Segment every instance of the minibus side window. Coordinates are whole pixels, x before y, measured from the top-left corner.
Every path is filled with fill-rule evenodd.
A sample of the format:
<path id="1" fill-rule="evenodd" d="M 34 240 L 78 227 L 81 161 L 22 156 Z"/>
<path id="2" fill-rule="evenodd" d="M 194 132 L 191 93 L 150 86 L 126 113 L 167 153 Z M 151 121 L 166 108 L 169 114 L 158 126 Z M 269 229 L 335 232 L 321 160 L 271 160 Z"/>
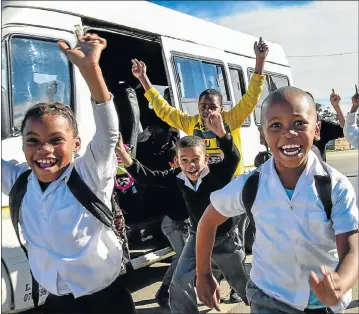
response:
<path id="1" fill-rule="evenodd" d="M 223 103 L 225 107 L 231 107 L 231 100 L 227 82 L 223 65 L 204 61 L 181 57 L 174 57 L 176 68 L 178 83 L 181 94 L 182 110 L 189 114 L 198 114 L 198 103 L 199 95 L 206 89 L 215 89 L 221 93 L 223 98 Z"/>
<path id="2" fill-rule="evenodd" d="M 235 67 L 229 67 L 230 76 L 231 82 L 234 92 L 234 96 L 235 104 L 238 104 L 239 102 L 242 98 L 245 93 L 245 89 L 243 73 L 242 69 Z M 250 124 L 250 115 L 249 115 L 244 122 L 242 126 L 249 126 Z"/>
<path id="3" fill-rule="evenodd" d="M 7 59 L 6 46 L 5 41 L 3 41 L 1 47 L 1 59 L 2 57 L 1 64 L 1 85 L 6 91 L 7 93 L 8 91 L 8 70 Z M 8 93 L 7 94 L 8 96 Z"/>
<path id="4" fill-rule="evenodd" d="M 58 102 L 70 107 L 71 97 L 71 83 L 70 66 L 67 59 L 54 41 L 36 39 L 13 36 L 10 41 L 11 53 L 11 69 L 13 109 L 13 121 L 14 129 L 18 131 L 24 116 L 27 110 L 34 105 L 42 102 L 47 103 Z"/>
<path id="5" fill-rule="evenodd" d="M 261 125 L 261 107 L 263 102 L 270 92 L 270 90 L 268 82 L 268 78 L 267 78 L 264 83 L 263 91 L 259 100 L 259 101 L 256 106 L 254 112 L 254 116 L 256 125 Z M 250 76 L 249 79 L 251 79 L 253 72 L 250 72 Z"/>
<path id="6" fill-rule="evenodd" d="M 269 74 L 271 75 L 267 75 L 267 76 L 270 82 L 271 90 L 272 91 L 273 91 L 277 89 L 282 87 L 289 86 L 289 81 L 287 77 L 283 76 L 278 76 L 274 74 Z"/>

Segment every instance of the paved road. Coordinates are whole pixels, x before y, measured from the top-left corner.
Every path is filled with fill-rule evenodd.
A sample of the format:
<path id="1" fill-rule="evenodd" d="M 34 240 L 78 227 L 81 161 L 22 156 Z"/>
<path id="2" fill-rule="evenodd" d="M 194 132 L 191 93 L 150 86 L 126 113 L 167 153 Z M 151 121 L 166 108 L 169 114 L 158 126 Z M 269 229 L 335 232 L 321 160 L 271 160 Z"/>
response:
<path id="1" fill-rule="evenodd" d="M 170 312 L 160 308 L 155 301 L 154 296 L 160 285 L 163 276 L 169 264 L 165 263 L 158 263 L 150 267 L 138 271 L 130 275 L 126 275 L 122 278 L 132 293 L 134 300 L 136 304 L 136 308 L 140 314 L 168 313 Z M 329 165 L 330 164 L 344 174 L 348 176 L 353 185 L 355 184 L 356 178 L 351 176 L 356 176 L 358 167 L 358 151 L 352 151 L 336 152 L 328 153 L 327 157 Z M 249 313 L 249 308 L 241 304 L 236 305 L 232 304 L 228 300 L 221 304 L 222 313 Z M 353 293 L 353 301 L 345 313 L 358 313 L 359 309 L 358 284 Z M 221 285 L 222 296 L 226 299 L 228 299 L 229 293 L 228 283 L 224 282 Z M 201 313 L 208 313 L 209 309 L 203 305 L 199 308 Z M 251 256 L 247 256 L 247 267 L 250 268 Z M 210 313 L 217 313 L 214 309 Z"/>

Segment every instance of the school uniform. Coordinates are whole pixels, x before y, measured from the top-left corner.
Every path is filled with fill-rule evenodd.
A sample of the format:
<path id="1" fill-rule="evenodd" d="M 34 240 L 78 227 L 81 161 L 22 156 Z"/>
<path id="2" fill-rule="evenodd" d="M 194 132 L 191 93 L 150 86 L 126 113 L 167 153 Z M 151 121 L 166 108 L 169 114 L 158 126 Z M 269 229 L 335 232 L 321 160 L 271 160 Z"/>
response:
<path id="1" fill-rule="evenodd" d="M 353 113 L 349 112 L 346 117 L 344 129 L 344 134 L 346 138 L 353 147 L 359 149 L 359 129 L 356 123 L 356 113 Z M 356 184 L 356 189 L 358 192 L 359 186 L 359 168 L 358 170 Z"/>
<path id="2" fill-rule="evenodd" d="M 114 149 L 119 136 L 117 115 L 112 98 L 107 102 L 103 104 L 92 104 L 96 127 L 96 131 L 83 156 L 76 158 L 59 178 L 51 183 L 43 193 L 39 181 L 33 172 L 28 176 L 27 191 L 22 202 L 20 216 L 20 224 L 28 253 L 30 269 L 36 281 L 50 293 L 44 308 L 44 312 L 53 312 L 61 307 L 61 312 L 79 312 L 88 313 L 103 312 L 104 308 L 114 313 L 120 313 L 121 305 L 118 301 L 121 297 L 115 296 L 112 290 L 118 286 L 117 278 L 121 270 L 122 248 L 114 232 L 91 214 L 79 203 L 66 184 L 74 167 L 85 182 L 101 201 L 111 208 L 111 196 L 114 185 L 114 178 L 116 174 L 116 157 Z M 26 163 L 19 163 L 13 160 L 9 161 L 2 161 L 2 188 L 4 193 L 8 194 L 19 175 L 30 167 Z M 105 295 L 113 295 L 110 304 L 102 308 L 97 304 Z"/>
<path id="3" fill-rule="evenodd" d="M 187 208 L 191 224 L 189 237 L 179 259 L 170 287 L 170 303 L 171 311 L 175 313 L 198 313 L 196 294 L 194 288 L 194 281 L 196 269 L 196 252 L 195 247 L 197 226 L 204 212 L 208 206 L 210 194 L 214 191 L 223 188 L 232 178 L 236 170 L 240 157 L 231 135 L 227 133 L 225 137 L 217 139 L 219 146 L 224 154 L 224 159 L 216 164 L 211 164 L 203 170 L 196 184 L 192 184 L 188 178 L 179 168 L 165 171 L 152 171 L 144 166 L 139 161 L 134 160 L 133 165 L 127 169 L 132 176 L 141 184 L 158 186 L 169 189 L 180 191 Z M 217 229 L 216 244 L 213 253 L 213 260 L 232 288 L 246 301 L 245 288 L 248 278 L 244 265 L 245 254 L 238 233 L 238 218 L 231 218 Z M 169 212 L 172 207 L 169 202 L 168 206 Z"/>
<path id="4" fill-rule="evenodd" d="M 332 180 L 332 200 L 333 204 L 331 220 L 327 219 L 324 207 L 319 198 L 315 186 L 314 175 L 322 175 L 326 174 L 314 152 L 310 151 L 308 155 L 308 162 L 292 193 L 285 191 L 275 168 L 273 158 L 265 163 L 259 168 L 260 178 L 257 195 L 252 210 L 256 228 L 256 237 L 253 247 L 253 257 L 250 275 L 251 280 L 247 287 L 247 296 L 253 313 L 260 313 L 265 309 L 266 313 L 301 313 L 309 308 L 326 310 L 311 290 L 309 282 L 309 272 L 313 271 L 321 278 L 320 266 L 325 265 L 335 269 L 339 261 L 337 253 L 335 236 L 358 229 L 358 209 L 356 205 L 354 189 L 346 177 L 328 165 Z M 214 207 L 224 216 L 231 217 L 245 212 L 241 194 L 244 184 L 251 173 L 237 178 L 221 190 L 212 193 L 211 200 Z M 348 292 L 338 304 L 330 308 L 335 312 L 339 312 L 345 309 L 351 301 L 351 291 Z"/>

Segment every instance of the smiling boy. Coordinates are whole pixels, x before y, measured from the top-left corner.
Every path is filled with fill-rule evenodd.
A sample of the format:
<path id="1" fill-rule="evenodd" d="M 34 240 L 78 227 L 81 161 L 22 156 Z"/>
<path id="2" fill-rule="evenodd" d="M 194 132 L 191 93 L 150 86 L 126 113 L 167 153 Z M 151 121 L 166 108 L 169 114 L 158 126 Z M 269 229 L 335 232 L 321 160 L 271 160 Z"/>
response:
<path id="1" fill-rule="evenodd" d="M 166 171 L 153 171 L 140 164 L 138 160 L 134 160 L 127 154 L 120 141 L 116 150 L 118 154 L 124 162 L 128 170 L 137 182 L 146 185 L 158 186 L 168 189 L 180 191 L 187 208 L 191 223 L 190 234 L 177 265 L 170 287 L 170 305 L 172 313 L 198 313 L 197 303 L 194 283 L 196 264 L 196 253 L 195 249 L 197 225 L 210 201 L 209 197 L 212 192 L 221 188 L 231 181 L 240 159 L 240 155 L 230 134 L 226 132 L 221 115 L 215 112 L 208 115 L 206 123 L 208 127 L 217 137 L 220 147 L 224 153 L 224 158 L 220 163 L 208 165 L 209 156 L 206 152 L 204 140 L 196 136 L 189 136 L 181 138 L 176 144 L 176 158 L 179 168 Z M 218 229 L 216 236 L 216 243 L 213 255 L 213 260 L 231 286 L 246 303 L 245 288 L 248 278 L 243 262 L 245 258 L 245 254 L 242 248 L 238 234 L 238 218 L 231 218 Z M 172 209 L 172 205 L 168 203 L 168 211 Z"/>
<path id="2" fill-rule="evenodd" d="M 253 247 L 253 256 L 250 280 L 247 286 L 247 297 L 250 304 L 252 313 L 314 313 L 342 312 L 351 301 L 351 289 L 358 278 L 358 211 L 355 200 L 355 192 L 348 179 L 330 166 L 321 161 L 311 150 L 314 139 L 319 137 L 320 127 L 316 120 L 315 102 L 303 91 L 293 87 L 285 87 L 277 90 L 268 96 L 262 106 L 263 135 L 271 150 L 273 157 L 259 168 L 250 173 L 238 177 L 221 190 L 212 193 L 211 202 L 198 225 L 197 246 L 197 289 L 199 297 L 206 305 L 219 309 L 219 287 L 211 273 L 210 257 L 215 234 L 217 227 L 229 218 L 246 212 L 242 194 L 243 187 L 247 180 L 258 171 L 259 177 L 258 190 L 251 210 L 256 228 L 256 237 Z M 326 214 L 326 208 L 318 194 L 318 189 L 315 183 L 318 177 L 328 179 L 328 174 L 330 179 L 329 197 L 332 204 L 330 218 Z"/>

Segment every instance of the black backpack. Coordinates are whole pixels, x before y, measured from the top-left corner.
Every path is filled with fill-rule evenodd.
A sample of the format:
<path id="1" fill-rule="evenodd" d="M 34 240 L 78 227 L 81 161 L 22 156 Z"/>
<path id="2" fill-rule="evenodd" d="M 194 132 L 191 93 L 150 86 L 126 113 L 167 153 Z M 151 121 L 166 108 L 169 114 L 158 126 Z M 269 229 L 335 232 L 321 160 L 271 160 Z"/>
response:
<path id="1" fill-rule="evenodd" d="M 70 190 L 77 200 L 93 215 L 106 226 L 112 228 L 123 248 L 123 262 L 125 263 L 126 269 L 132 270 L 129 253 L 125 222 L 122 211 L 115 200 L 115 194 L 112 195 L 111 200 L 112 209 L 109 209 L 92 191 L 79 175 L 74 167 L 67 183 Z M 27 191 L 28 178 L 32 171 L 31 168 L 20 175 L 14 184 L 9 194 L 9 204 L 12 223 L 20 245 L 28 260 L 28 254 L 26 248 L 21 242 L 19 234 L 19 217 L 22 201 Z M 38 306 L 39 296 L 39 287 L 30 270 L 32 281 L 32 296 L 35 308 Z"/>
<path id="2" fill-rule="evenodd" d="M 256 229 L 255 224 L 251 210 L 255 200 L 257 194 L 259 182 L 260 174 L 256 169 L 248 178 L 244 185 L 242 193 L 242 201 L 244 206 L 246 210 L 246 214 L 249 219 L 249 224 L 247 228 L 246 233 L 243 237 L 246 237 L 245 242 L 246 250 L 250 252 L 254 241 Z M 331 197 L 332 187 L 332 183 L 330 174 L 326 165 L 320 158 L 318 158 L 322 166 L 326 173 L 326 175 L 314 175 L 315 185 L 320 199 L 324 207 L 328 220 L 331 219 L 331 213 L 333 205 Z"/>

